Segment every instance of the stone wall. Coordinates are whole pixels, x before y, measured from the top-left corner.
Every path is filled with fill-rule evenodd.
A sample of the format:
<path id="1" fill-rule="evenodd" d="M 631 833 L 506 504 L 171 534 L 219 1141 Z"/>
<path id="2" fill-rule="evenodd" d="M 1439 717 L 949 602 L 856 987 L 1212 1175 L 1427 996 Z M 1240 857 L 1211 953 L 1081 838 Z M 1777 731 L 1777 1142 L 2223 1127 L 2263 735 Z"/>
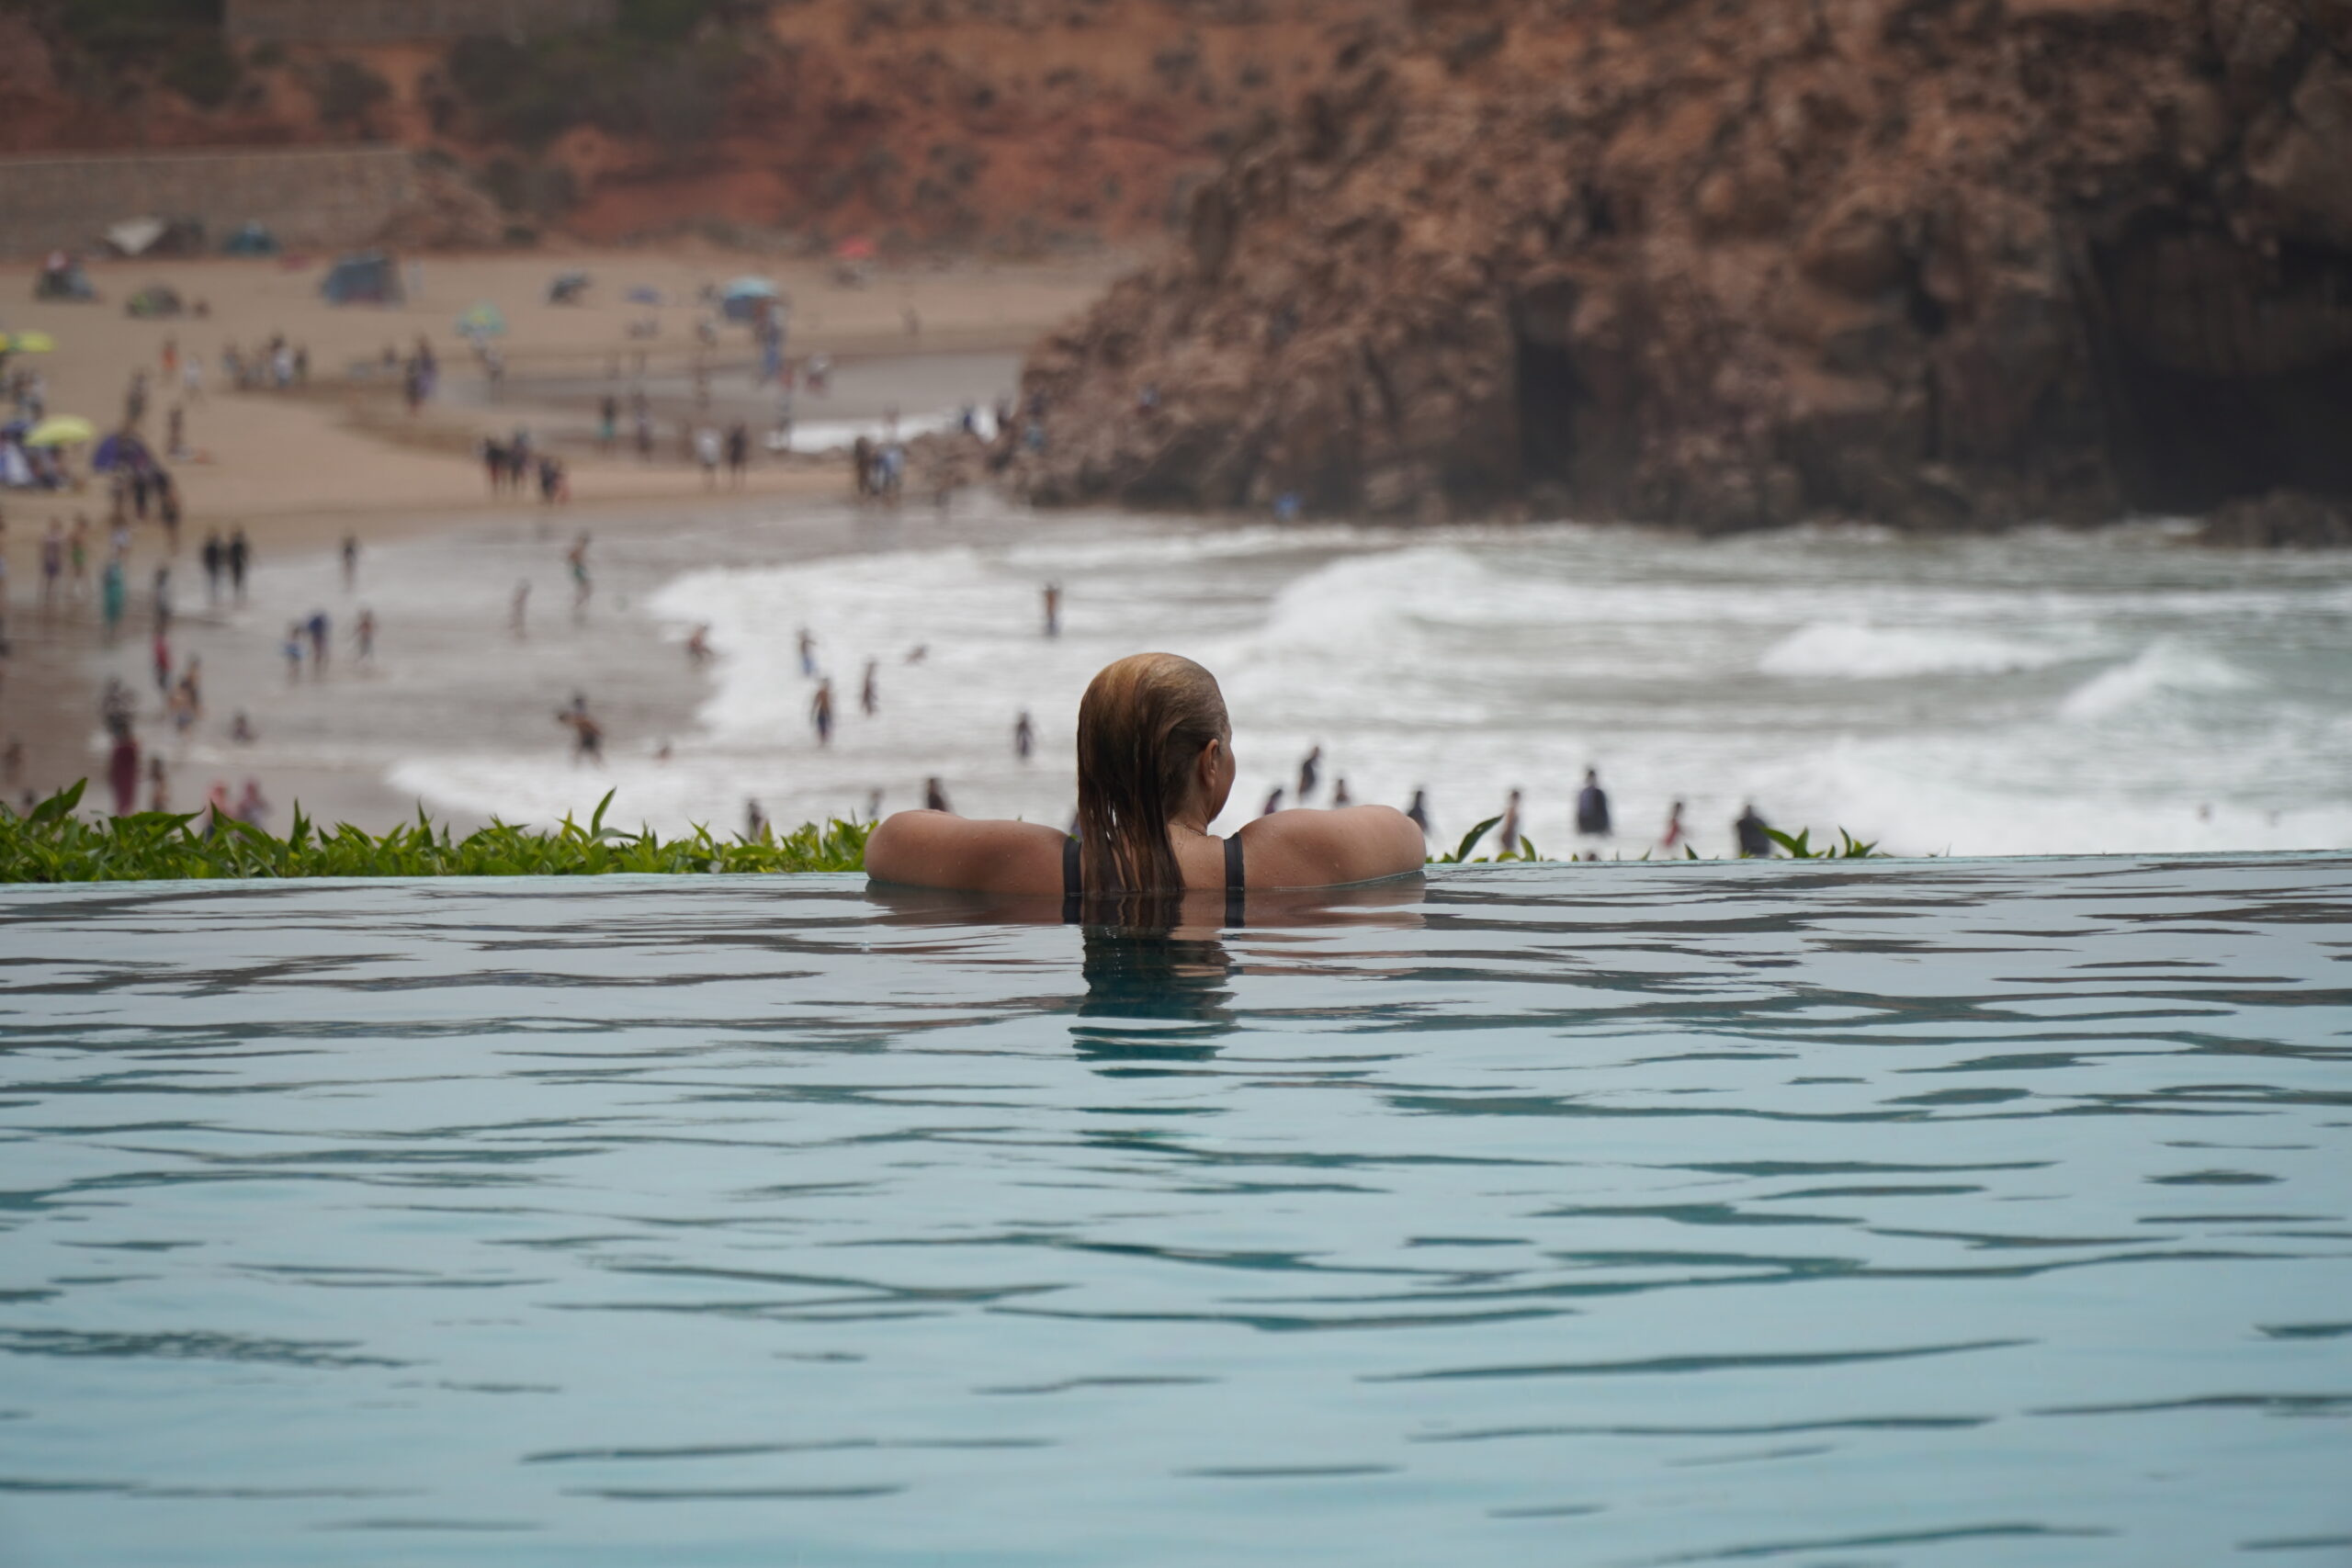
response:
<path id="1" fill-rule="evenodd" d="M 417 198 L 418 184 L 413 157 L 397 147 L 356 147 L 337 149 L 0 158 L 0 254 L 28 255 L 60 247 L 87 249 L 110 224 L 135 217 L 193 218 L 204 223 L 213 244 L 249 220 L 265 223 L 288 246 L 323 247 L 365 243 Z"/>
<path id="2" fill-rule="evenodd" d="M 616 0 L 226 0 L 226 33 L 232 42 L 368 44 L 482 34 L 523 34 L 612 27 L 616 16 Z"/>

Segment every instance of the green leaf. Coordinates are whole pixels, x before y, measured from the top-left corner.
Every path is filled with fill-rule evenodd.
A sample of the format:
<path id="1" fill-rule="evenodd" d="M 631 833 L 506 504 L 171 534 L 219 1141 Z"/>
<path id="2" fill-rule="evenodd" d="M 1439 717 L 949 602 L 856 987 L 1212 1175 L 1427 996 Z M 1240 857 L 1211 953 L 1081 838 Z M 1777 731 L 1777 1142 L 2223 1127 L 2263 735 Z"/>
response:
<path id="1" fill-rule="evenodd" d="M 1481 840 L 1502 819 L 1498 815 L 1479 822 L 1467 832 L 1449 859 L 1453 863 L 1464 863 Z"/>

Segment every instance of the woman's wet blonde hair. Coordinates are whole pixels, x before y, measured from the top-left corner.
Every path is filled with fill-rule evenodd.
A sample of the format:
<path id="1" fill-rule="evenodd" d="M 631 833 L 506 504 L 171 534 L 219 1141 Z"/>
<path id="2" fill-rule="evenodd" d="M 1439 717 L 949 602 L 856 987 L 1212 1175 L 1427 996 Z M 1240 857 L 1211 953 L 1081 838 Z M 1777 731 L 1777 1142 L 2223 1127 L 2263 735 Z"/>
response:
<path id="1" fill-rule="evenodd" d="M 1184 881 L 1169 836 L 1170 815 L 1182 801 L 1202 749 L 1213 740 L 1230 745 L 1230 726 L 1216 678 L 1197 663 L 1170 653 L 1135 654 L 1105 667 L 1090 683 L 1080 707 L 1077 740 L 1079 817 L 1084 889 L 1089 896 L 1115 897 L 1150 892 L 1181 892 Z"/>

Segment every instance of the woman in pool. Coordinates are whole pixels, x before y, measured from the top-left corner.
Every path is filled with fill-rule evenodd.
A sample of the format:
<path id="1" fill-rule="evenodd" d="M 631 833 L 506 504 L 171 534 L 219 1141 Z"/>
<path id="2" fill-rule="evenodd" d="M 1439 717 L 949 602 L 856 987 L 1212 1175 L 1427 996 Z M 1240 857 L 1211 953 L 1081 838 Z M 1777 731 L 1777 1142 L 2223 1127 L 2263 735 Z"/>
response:
<path id="1" fill-rule="evenodd" d="M 878 882 L 1007 894 L 1063 895 L 1066 901 L 1223 890 L 1230 900 L 1245 888 L 1309 888 L 1369 881 L 1419 870 L 1425 857 L 1421 834 L 1404 815 L 1384 805 L 1282 812 L 1257 818 L 1223 841 L 1206 832 L 1227 801 L 1236 773 L 1227 711 L 1214 676 L 1191 660 L 1163 652 L 1121 659 L 1097 674 L 1080 703 L 1078 736 L 1079 832 L 1075 839 L 1036 823 L 967 820 L 931 810 L 897 813 L 877 827 L 866 846 L 866 870 Z"/>

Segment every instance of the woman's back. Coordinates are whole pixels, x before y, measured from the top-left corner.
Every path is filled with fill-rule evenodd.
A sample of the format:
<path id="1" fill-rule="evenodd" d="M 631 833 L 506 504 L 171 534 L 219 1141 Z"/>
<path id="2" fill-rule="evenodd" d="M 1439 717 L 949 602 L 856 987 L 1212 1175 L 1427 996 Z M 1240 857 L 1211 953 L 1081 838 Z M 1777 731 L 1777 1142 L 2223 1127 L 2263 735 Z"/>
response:
<path id="1" fill-rule="evenodd" d="M 1385 806 L 1286 811 L 1251 820 L 1228 840 L 1211 837 L 1206 828 L 1226 807 L 1236 773 L 1222 696 L 1206 670 L 1171 654 L 1143 654 L 1118 661 L 1097 675 L 1081 703 L 1079 731 L 1079 831 L 1075 841 L 1050 828 L 1020 822 L 970 821 L 934 811 L 899 813 L 878 826 L 866 845 L 866 870 L 877 881 L 998 893 L 1102 897 L 1190 890 L 1319 887 L 1400 874 L 1419 868 L 1425 853 L 1421 831 L 1402 813 Z"/>

